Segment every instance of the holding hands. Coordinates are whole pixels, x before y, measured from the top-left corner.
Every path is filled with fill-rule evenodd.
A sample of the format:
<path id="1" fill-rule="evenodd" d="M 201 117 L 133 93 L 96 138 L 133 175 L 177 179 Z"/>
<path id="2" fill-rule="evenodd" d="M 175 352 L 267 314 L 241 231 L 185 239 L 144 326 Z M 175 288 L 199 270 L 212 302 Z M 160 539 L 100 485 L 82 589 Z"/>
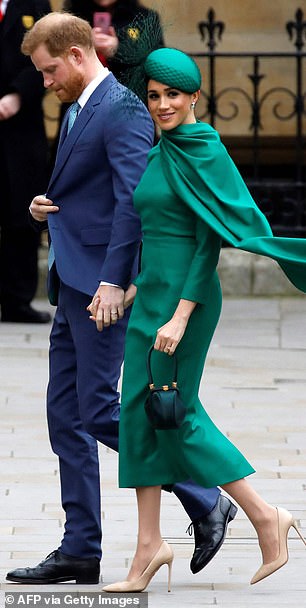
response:
<path id="1" fill-rule="evenodd" d="M 90 318 L 92 320 L 96 323 L 98 331 L 102 331 L 104 327 L 107 327 L 114 324 L 124 316 L 124 310 L 132 304 L 136 295 L 137 289 L 135 285 L 131 284 L 126 291 L 119 287 L 110 285 L 103 285 L 99 287 L 94 296 L 91 303 L 86 309 L 91 313 Z"/>
<path id="2" fill-rule="evenodd" d="M 128 308 L 133 303 L 136 296 L 137 290 L 137 286 L 132 283 L 131 283 L 125 293 L 124 298 L 124 309 Z"/>
<path id="3" fill-rule="evenodd" d="M 90 319 L 95 321 L 98 331 L 102 331 L 104 328 L 116 323 L 120 319 L 124 317 L 124 290 L 120 287 L 109 285 L 100 285 L 93 297 L 91 304 L 86 308 L 91 314 Z"/>
<path id="4" fill-rule="evenodd" d="M 110 285 L 103 285 L 99 287 L 94 296 L 91 303 L 87 308 L 90 313 L 90 317 L 96 324 L 98 331 L 102 331 L 104 327 L 107 327 L 114 324 L 124 316 L 124 310 L 130 306 L 133 302 L 137 292 L 137 287 L 133 284 L 131 284 L 125 292 L 122 288 Z M 190 317 L 197 303 L 192 301 L 181 299 L 173 316 L 169 321 L 157 330 L 157 334 L 154 346 L 155 350 L 164 352 L 170 356 L 174 353 L 185 332 Z"/>

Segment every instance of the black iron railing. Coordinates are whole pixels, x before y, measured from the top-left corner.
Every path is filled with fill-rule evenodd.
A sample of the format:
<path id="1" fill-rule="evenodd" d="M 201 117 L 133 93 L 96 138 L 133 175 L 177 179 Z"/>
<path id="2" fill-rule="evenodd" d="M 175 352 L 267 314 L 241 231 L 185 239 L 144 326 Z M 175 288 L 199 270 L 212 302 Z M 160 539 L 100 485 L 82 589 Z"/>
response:
<path id="1" fill-rule="evenodd" d="M 201 99 L 199 117 L 219 129 L 223 121 L 229 122 L 238 119 L 236 135 L 225 137 L 230 147 L 234 140 L 247 149 L 247 159 L 238 163 L 254 197 L 266 215 L 275 233 L 290 236 L 306 236 L 306 168 L 305 157 L 306 91 L 303 87 L 303 77 L 305 70 L 306 23 L 301 9 L 296 10 L 295 19 L 286 23 L 286 30 L 296 50 L 291 52 L 217 52 L 216 48 L 225 30 L 225 23 L 216 19 L 214 9 L 209 9 L 206 20 L 198 24 L 201 37 L 208 47 L 205 52 L 191 53 L 200 65 L 205 62 L 205 76 Z M 289 132 L 282 136 L 278 136 L 278 128 L 274 126 L 274 134 L 266 136 L 266 124 L 269 112 L 274 123 L 291 122 Z M 223 86 L 217 74 L 221 62 L 230 62 L 235 66 L 231 74 L 231 86 Z M 272 69 L 273 81 L 279 69 L 284 66 L 283 76 L 280 81 L 269 86 L 268 64 L 271 70 L 271 63 L 275 66 L 277 61 L 277 69 Z M 248 136 L 241 137 L 241 105 L 248 124 Z M 264 160 L 267 156 L 267 141 L 270 159 L 268 163 Z M 290 86 L 285 85 L 289 79 Z"/>

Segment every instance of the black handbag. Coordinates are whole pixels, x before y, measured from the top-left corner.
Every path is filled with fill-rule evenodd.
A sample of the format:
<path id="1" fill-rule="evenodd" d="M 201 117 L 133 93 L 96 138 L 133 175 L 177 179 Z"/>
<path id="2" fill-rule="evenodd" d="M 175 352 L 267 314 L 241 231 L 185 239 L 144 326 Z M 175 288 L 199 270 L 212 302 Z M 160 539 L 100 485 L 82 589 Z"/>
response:
<path id="1" fill-rule="evenodd" d="M 177 387 L 177 358 L 175 352 L 173 356 L 174 366 L 173 379 L 171 385 L 164 385 L 161 387 L 155 387 L 153 380 L 151 368 L 151 355 L 155 347 L 151 346 L 148 352 L 147 359 L 147 369 L 150 393 L 145 402 L 145 411 L 153 428 L 157 430 L 176 429 L 182 424 L 186 413 L 186 407 L 180 397 L 179 391 Z"/>

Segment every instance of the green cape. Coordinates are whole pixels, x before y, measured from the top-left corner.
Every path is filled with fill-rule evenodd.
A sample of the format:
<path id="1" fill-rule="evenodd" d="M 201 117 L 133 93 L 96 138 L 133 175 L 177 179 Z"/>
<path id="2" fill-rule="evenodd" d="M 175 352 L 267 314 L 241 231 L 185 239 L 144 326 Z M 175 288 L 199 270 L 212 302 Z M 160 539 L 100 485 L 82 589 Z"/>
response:
<path id="1" fill-rule="evenodd" d="M 266 218 L 257 206 L 234 163 L 221 142 L 218 134 L 209 124 L 198 122 L 181 126 L 169 131 L 163 131 L 159 144 L 162 166 L 167 180 L 173 191 L 225 241 L 233 247 L 272 258 L 276 260 L 291 282 L 301 291 L 306 292 L 306 240 L 297 238 L 275 237 Z"/>

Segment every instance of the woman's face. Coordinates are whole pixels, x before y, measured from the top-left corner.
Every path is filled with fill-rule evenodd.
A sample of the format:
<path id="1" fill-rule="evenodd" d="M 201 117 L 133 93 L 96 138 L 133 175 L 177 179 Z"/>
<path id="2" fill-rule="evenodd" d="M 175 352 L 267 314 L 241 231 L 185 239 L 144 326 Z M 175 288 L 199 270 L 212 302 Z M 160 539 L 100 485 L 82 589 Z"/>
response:
<path id="1" fill-rule="evenodd" d="M 198 91 L 191 94 L 183 92 L 178 89 L 174 88 L 153 80 L 149 80 L 148 87 L 148 108 L 154 122 L 163 130 L 170 130 L 182 124 L 188 124 L 196 122 L 193 108 L 191 106 L 192 102 L 196 102 L 200 96 Z"/>

